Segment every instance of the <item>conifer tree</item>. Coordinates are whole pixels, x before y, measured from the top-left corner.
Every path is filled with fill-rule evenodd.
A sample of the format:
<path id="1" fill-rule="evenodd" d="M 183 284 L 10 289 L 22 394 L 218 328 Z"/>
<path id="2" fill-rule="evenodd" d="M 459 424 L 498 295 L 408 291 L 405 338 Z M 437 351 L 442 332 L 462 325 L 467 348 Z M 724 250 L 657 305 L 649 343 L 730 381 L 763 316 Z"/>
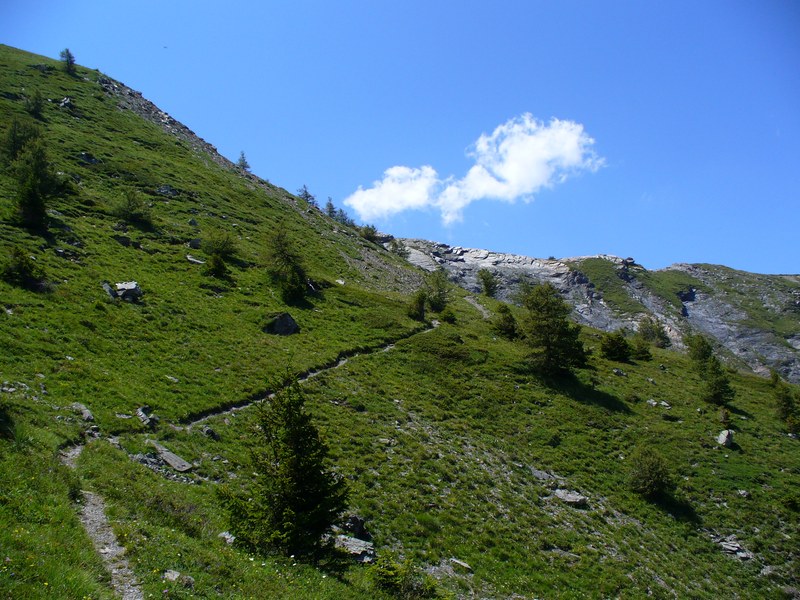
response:
<path id="1" fill-rule="evenodd" d="M 531 351 L 529 359 L 533 369 L 543 374 L 552 375 L 568 371 L 573 367 L 585 364 L 585 352 L 582 344 L 579 340 L 580 327 L 569 322 L 570 307 L 561 297 L 556 289 L 550 283 L 532 287 L 523 291 L 521 300 L 526 313 L 519 326 L 524 338 Z"/>
<path id="2" fill-rule="evenodd" d="M 254 478 L 246 488 L 235 493 L 228 485 L 219 490 L 223 507 L 229 512 L 232 532 L 240 543 L 253 551 L 313 556 L 323 548 L 325 534 L 329 532 L 346 506 L 346 493 L 343 482 L 330 471 L 326 462 L 328 451 L 304 406 L 305 399 L 298 382 L 293 382 L 260 405 L 257 430 L 258 446 L 253 450 L 251 458 Z"/>
<path id="3" fill-rule="evenodd" d="M 244 151 L 241 151 L 238 159 L 236 164 L 239 169 L 249 172 L 250 170 L 250 165 L 247 160 Z"/>
<path id="4" fill-rule="evenodd" d="M 268 240 L 268 259 L 271 263 L 270 274 L 273 280 L 278 286 L 283 300 L 288 304 L 298 303 L 304 299 L 308 286 L 307 277 L 302 260 L 291 241 L 282 223 Z"/>
<path id="5" fill-rule="evenodd" d="M 494 275 L 487 269 L 483 268 L 477 272 L 477 277 L 482 289 L 482 292 L 489 297 L 494 297 L 496 293 L 498 284 Z"/>
<path id="6" fill-rule="evenodd" d="M 68 48 L 66 48 L 60 52 L 60 56 L 65 72 L 70 75 L 75 75 L 76 71 L 76 64 L 75 57 Z"/>

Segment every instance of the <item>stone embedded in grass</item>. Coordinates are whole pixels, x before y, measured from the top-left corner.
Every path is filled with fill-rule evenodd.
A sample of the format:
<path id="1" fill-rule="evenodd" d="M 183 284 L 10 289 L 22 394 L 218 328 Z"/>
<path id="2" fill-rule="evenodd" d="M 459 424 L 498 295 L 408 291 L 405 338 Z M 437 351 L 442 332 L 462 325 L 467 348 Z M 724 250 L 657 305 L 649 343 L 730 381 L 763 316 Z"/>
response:
<path id="1" fill-rule="evenodd" d="M 299 326 L 290 314 L 286 312 L 281 312 L 266 316 L 267 317 L 262 328 L 264 332 L 283 336 L 298 333 L 300 330 Z"/>
<path id="2" fill-rule="evenodd" d="M 558 489 L 554 491 L 555 496 L 567 504 L 578 508 L 582 508 L 588 506 L 588 498 L 576 492 L 562 489 Z"/>
<path id="3" fill-rule="evenodd" d="M 191 469 L 192 465 L 182 458 L 167 449 L 153 440 L 147 440 L 147 443 L 155 448 L 162 460 L 175 470 L 181 472 L 185 472 Z"/>
<path id="4" fill-rule="evenodd" d="M 334 541 L 335 547 L 353 556 L 358 562 L 365 563 L 372 563 L 375 559 L 376 555 L 373 543 L 368 541 L 362 540 L 341 534 L 335 536 Z"/>
<path id="5" fill-rule="evenodd" d="M 81 413 L 81 416 L 84 421 L 94 421 L 94 417 L 90 410 L 84 405 L 77 402 L 73 402 L 70 407 L 74 410 Z"/>
<path id="6" fill-rule="evenodd" d="M 717 438 L 717 443 L 725 447 L 731 447 L 733 444 L 733 437 L 734 433 L 733 430 L 728 429 L 721 431 Z"/>

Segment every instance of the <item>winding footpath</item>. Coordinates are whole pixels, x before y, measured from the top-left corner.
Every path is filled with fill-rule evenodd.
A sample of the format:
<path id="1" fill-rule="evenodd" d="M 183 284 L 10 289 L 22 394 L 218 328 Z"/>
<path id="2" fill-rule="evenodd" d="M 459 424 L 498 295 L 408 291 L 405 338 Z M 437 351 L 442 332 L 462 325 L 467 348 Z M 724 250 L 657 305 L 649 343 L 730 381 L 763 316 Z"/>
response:
<path id="1" fill-rule="evenodd" d="M 120 544 L 106 515 L 105 502 L 99 494 L 84 490 L 79 518 L 111 576 L 111 584 L 114 591 L 122 600 L 144 600 L 144 596 L 139 582 L 125 555 L 125 547 Z M 439 322 L 434 320 L 426 329 L 414 331 L 392 342 L 373 348 L 341 353 L 334 362 L 300 374 L 295 379 L 298 383 L 302 383 L 323 373 L 343 366 L 353 357 L 388 352 L 394 348 L 397 341 L 429 332 L 438 327 Z M 276 391 L 255 397 L 233 405 L 213 410 L 187 421 L 184 426 L 188 429 L 213 417 L 232 413 L 273 397 Z M 78 443 L 61 450 L 59 457 L 62 463 L 70 469 L 76 469 L 77 460 L 86 444 Z"/>

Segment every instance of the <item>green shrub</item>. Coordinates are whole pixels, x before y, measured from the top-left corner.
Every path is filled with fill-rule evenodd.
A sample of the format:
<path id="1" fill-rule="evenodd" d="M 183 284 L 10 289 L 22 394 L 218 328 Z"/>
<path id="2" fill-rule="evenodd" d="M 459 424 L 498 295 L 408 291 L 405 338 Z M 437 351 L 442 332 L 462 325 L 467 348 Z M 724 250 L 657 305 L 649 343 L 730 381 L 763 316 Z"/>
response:
<path id="1" fill-rule="evenodd" d="M 230 272 L 223 258 L 217 254 L 212 254 L 205 266 L 204 273 L 207 275 L 220 279 L 225 279 L 229 277 Z"/>
<path id="2" fill-rule="evenodd" d="M 408 307 L 407 312 L 408 316 L 413 319 L 419 321 L 425 321 L 425 310 L 427 298 L 427 293 L 423 290 L 419 290 L 414 295 Z"/>
<path id="3" fill-rule="evenodd" d="M 0 148 L 4 162 L 8 165 L 17 158 L 27 143 L 32 140 L 39 138 L 41 135 L 40 129 L 33 123 L 28 120 L 22 120 L 14 118 L 4 136 Z"/>
<path id="4" fill-rule="evenodd" d="M 67 47 L 60 52 L 60 58 L 62 62 L 64 70 L 67 74 L 72 75 L 76 75 L 76 61 L 75 57 Z"/>
<path id="5" fill-rule="evenodd" d="M 647 316 L 640 321 L 637 331 L 637 336 L 659 348 L 666 348 L 671 344 L 670 340 L 665 331 L 663 324 L 653 317 Z"/>
<path id="6" fill-rule="evenodd" d="M 652 360 L 652 354 L 650 348 L 650 344 L 643 338 L 638 335 L 635 335 L 631 344 L 631 357 L 635 360 L 647 361 Z"/>
<path id="7" fill-rule="evenodd" d="M 724 405 L 733 400 L 735 393 L 730 383 L 730 380 L 721 363 L 715 356 L 711 356 L 705 363 L 703 386 L 701 390 L 701 399 L 708 403 L 718 405 Z"/>
<path id="8" fill-rule="evenodd" d="M 477 273 L 477 277 L 484 294 L 489 297 L 494 297 L 496 293 L 498 285 L 496 278 L 489 270 L 484 268 L 479 270 Z"/>
<path id="9" fill-rule="evenodd" d="M 130 189 L 125 191 L 122 198 L 116 203 L 112 209 L 112 214 L 125 222 L 133 225 L 147 228 L 152 226 L 152 215 L 150 209 L 142 198 L 135 190 Z"/>
<path id="10" fill-rule="evenodd" d="M 44 280 L 44 272 L 36 263 L 28 253 L 18 247 L 13 247 L 7 261 L 3 266 L 2 271 L 2 278 L 9 283 L 31 290 L 38 291 L 43 286 Z"/>
<path id="11" fill-rule="evenodd" d="M 235 238 L 228 232 L 216 230 L 211 232 L 203 239 L 202 248 L 204 252 L 211 256 L 218 256 L 219 258 L 226 259 L 232 258 L 237 252 L 237 246 Z"/>
<path id="12" fill-rule="evenodd" d="M 492 329 L 499 334 L 509 339 L 515 339 L 518 335 L 518 324 L 509 306 L 505 303 L 498 306 L 496 317 L 492 320 L 491 325 Z"/>
<path id="13" fill-rule="evenodd" d="M 390 555 L 381 555 L 369 569 L 369 576 L 375 586 L 396 598 L 407 600 L 430 598 L 437 598 L 437 590 L 435 584 L 429 576 L 419 576 L 410 560 L 400 561 Z"/>
<path id="14" fill-rule="evenodd" d="M 453 324 L 456 322 L 456 317 L 454 312 L 453 312 L 451 307 L 447 306 L 440 312 L 439 317 L 442 322 Z"/>
<path id="15" fill-rule="evenodd" d="M 450 284 L 446 273 L 443 269 L 439 269 L 428 275 L 426 282 L 426 291 L 428 307 L 434 312 L 441 312 L 447 305 L 449 298 Z"/>
<path id="16" fill-rule="evenodd" d="M 267 240 L 267 259 L 270 263 L 269 272 L 273 282 L 277 285 L 282 298 L 287 304 L 296 304 L 303 300 L 308 290 L 308 280 L 302 258 L 301 258 L 282 223 Z"/>
<path id="17" fill-rule="evenodd" d="M 610 360 L 621 362 L 628 362 L 631 357 L 633 349 L 622 331 L 615 332 L 606 334 L 602 337 L 600 347 L 601 355 Z"/>
<path id="18" fill-rule="evenodd" d="M 636 449 L 629 458 L 629 465 L 628 480 L 631 489 L 646 498 L 653 500 L 664 496 L 673 490 L 675 485 L 666 461 L 657 451 L 650 447 L 644 446 Z"/>

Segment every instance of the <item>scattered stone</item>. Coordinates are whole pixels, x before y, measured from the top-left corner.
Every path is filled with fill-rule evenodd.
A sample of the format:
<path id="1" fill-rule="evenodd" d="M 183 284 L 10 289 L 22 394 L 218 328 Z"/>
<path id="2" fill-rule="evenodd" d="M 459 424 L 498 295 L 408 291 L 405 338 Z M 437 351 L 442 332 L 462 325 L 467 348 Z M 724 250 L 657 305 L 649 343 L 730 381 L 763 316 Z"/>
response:
<path id="1" fill-rule="evenodd" d="M 588 503 L 588 498 L 576 492 L 561 489 L 557 489 L 554 493 L 557 498 L 568 504 L 577 508 L 587 507 Z"/>
<path id="2" fill-rule="evenodd" d="M 533 477 L 541 481 L 547 481 L 556 480 L 559 478 L 554 475 L 548 472 L 536 469 L 537 468 L 531 468 L 531 473 Z"/>
<path id="3" fill-rule="evenodd" d="M 754 555 L 743 547 L 734 534 L 726 536 L 718 536 L 712 534 L 712 539 L 721 546 L 722 550 L 727 554 L 732 555 L 741 560 L 749 560 L 755 557 Z"/>
<path id="4" fill-rule="evenodd" d="M 196 219 L 195 218 L 191 218 L 188 223 L 190 227 L 198 227 L 198 223 Z"/>
<path id="5" fill-rule="evenodd" d="M 141 299 L 143 292 L 136 281 L 129 281 L 127 282 L 123 282 L 115 284 L 117 297 L 121 298 L 122 300 L 135 302 Z"/>
<path id="6" fill-rule="evenodd" d="M 69 97 L 65 97 L 59 102 L 58 107 L 63 108 L 70 110 L 74 108 L 74 104 L 71 98 Z"/>
<path id="7" fill-rule="evenodd" d="M 179 379 L 176 377 L 169 375 L 164 376 L 171 382 L 174 383 L 179 383 Z"/>
<path id="8" fill-rule="evenodd" d="M 201 429 L 202 433 L 215 441 L 219 441 L 220 437 L 218 433 L 209 426 L 204 424 Z"/>
<path id="9" fill-rule="evenodd" d="M 654 407 L 658 406 L 658 402 L 652 398 L 647 400 L 647 404 L 653 407 Z"/>
<path id="10" fill-rule="evenodd" d="M 614 375 L 622 377 L 627 377 L 627 374 L 622 370 L 618 368 L 614 368 L 612 372 L 613 372 Z"/>
<path id="11" fill-rule="evenodd" d="M 130 302 L 138 302 L 144 294 L 137 282 L 133 281 L 116 283 L 114 288 L 107 282 L 102 282 L 102 287 L 106 292 L 110 298 L 115 300 L 118 298 Z"/>
<path id="12" fill-rule="evenodd" d="M 717 437 L 717 444 L 730 448 L 733 444 L 733 437 L 734 433 L 733 430 L 727 429 L 721 432 Z"/>
<path id="13" fill-rule="evenodd" d="M 153 414 L 152 409 L 148 406 L 144 406 L 136 409 L 136 415 L 144 425 L 151 428 L 155 428 L 158 423 L 158 417 Z"/>
<path id="14" fill-rule="evenodd" d="M 236 539 L 234 535 L 227 531 L 223 531 L 217 536 L 222 539 L 223 539 L 224 542 L 229 545 L 233 544 L 235 540 Z"/>
<path id="15" fill-rule="evenodd" d="M 647 381 L 653 385 L 656 385 L 656 383 L 654 379 L 652 378 L 647 378 Z"/>
<path id="16" fill-rule="evenodd" d="M 671 407 L 667 402 L 662 400 L 659 403 L 661 406 L 667 409 L 671 409 Z"/>
<path id="17" fill-rule="evenodd" d="M 178 195 L 179 191 L 168 184 L 164 184 L 157 188 L 156 192 L 163 196 L 174 197 Z"/>
<path id="18" fill-rule="evenodd" d="M 364 519 L 356 515 L 350 515 L 345 521 L 342 526 L 342 529 L 357 539 L 365 541 L 371 541 L 372 537 L 366 527 Z"/>
<path id="19" fill-rule="evenodd" d="M 290 314 L 286 312 L 281 312 L 268 316 L 262 329 L 267 333 L 284 336 L 298 333 L 300 330 L 299 326 Z"/>
<path id="20" fill-rule="evenodd" d="M 750 494 L 749 491 L 745 490 L 737 490 L 737 494 L 741 497 L 746 499 L 750 498 Z"/>
<path id="21" fill-rule="evenodd" d="M 335 547 L 346 552 L 354 557 L 359 563 L 372 563 L 375 559 L 376 555 L 373 543 L 368 541 L 358 539 L 356 538 L 340 534 L 335 536 L 334 542 Z"/>
<path id="22" fill-rule="evenodd" d="M 115 416 L 120 419 L 128 419 L 132 418 L 132 416 L 127 414 L 119 413 L 115 413 Z"/>
<path id="23" fill-rule="evenodd" d="M 451 564 L 461 568 L 469 572 L 473 571 L 472 567 L 467 563 L 456 558 L 452 557 L 448 560 Z"/>
<path id="24" fill-rule="evenodd" d="M 192 466 L 190 463 L 167 449 L 153 440 L 147 440 L 147 443 L 155 448 L 162 460 L 178 472 L 185 472 L 191 470 Z"/>
<path id="25" fill-rule="evenodd" d="M 188 247 L 196 250 L 201 249 L 202 245 L 202 239 L 198 238 L 193 238 L 195 239 L 190 240 L 187 244 Z"/>
<path id="26" fill-rule="evenodd" d="M 169 582 L 176 582 L 184 587 L 189 588 L 193 588 L 195 584 L 195 581 L 193 577 L 187 575 L 183 575 L 179 572 L 174 570 L 167 570 L 162 576 L 162 580 Z"/>
<path id="27" fill-rule="evenodd" d="M 194 257 L 190 254 L 187 254 L 186 257 L 187 261 L 193 264 L 202 265 L 206 263 L 206 261 Z"/>
<path id="28" fill-rule="evenodd" d="M 342 285 L 342 286 L 345 285 L 345 281 L 342 279 L 339 279 L 335 280 L 337 284 Z"/>
<path id="29" fill-rule="evenodd" d="M 667 371 L 667 367 L 663 364 L 660 364 L 659 367 L 660 370 L 665 372 Z"/>
<path id="30" fill-rule="evenodd" d="M 94 421 L 93 415 L 89 409 L 84 405 L 77 402 L 71 403 L 71 408 L 77 412 L 81 413 L 81 416 L 84 421 Z"/>

